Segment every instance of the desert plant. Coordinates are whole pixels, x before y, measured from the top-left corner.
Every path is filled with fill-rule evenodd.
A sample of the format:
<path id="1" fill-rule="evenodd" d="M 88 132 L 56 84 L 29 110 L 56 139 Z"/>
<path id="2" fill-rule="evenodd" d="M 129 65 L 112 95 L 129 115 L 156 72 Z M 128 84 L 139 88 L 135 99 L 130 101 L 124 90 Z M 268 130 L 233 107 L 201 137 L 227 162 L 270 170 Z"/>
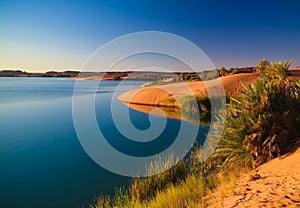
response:
<path id="1" fill-rule="evenodd" d="M 263 71 L 270 63 L 267 59 L 264 59 L 260 60 L 258 64 L 254 69 L 256 72 L 261 73 L 261 71 Z"/>
<path id="2" fill-rule="evenodd" d="M 251 86 L 243 85 L 244 90 L 231 99 L 230 106 L 229 119 L 226 126 L 222 140 L 220 142 L 219 147 L 214 155 L 217 158 L 222 158 L 223 163 L 243 163 L 252 164 L 251 160 L 255 160 L 255 165 L 257 166 L 277 156 L 280 156 L 300 135 L 300 133 L 296 126 L 300 124 L 300 103 L 299 96 L 300 92 L 299 83 L 288 80 L 286 75 L 291 62 L 270 63 L 264 59 L 260 65 L 261 70 L 259 79 Z"/>
<path id="3" fill-rule="evenodd" d="M 239 69 L 240 68 L 236 67 L 232 69 L 230 73 L 232 74 L 236 74 L 240 73 Z"/>
<path id="4" fill-rule="evenodd" d="M 229 73 L 230 72 L 226 70 L 225 67 L 222 67 L 219 71 L 218 69 L 219 76 L 227 76 Z"/>

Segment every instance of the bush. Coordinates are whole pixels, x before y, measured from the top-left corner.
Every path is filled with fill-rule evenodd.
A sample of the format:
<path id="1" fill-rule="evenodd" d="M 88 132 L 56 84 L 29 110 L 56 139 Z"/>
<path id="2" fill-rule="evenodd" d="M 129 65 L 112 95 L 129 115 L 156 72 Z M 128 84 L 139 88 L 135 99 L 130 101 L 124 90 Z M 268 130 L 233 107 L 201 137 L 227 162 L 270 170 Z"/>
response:
<path id="1" fill-rule="evenodd" d="M 229 75 L 229 71 L 224 68 L 226 67 L 222 67 L 219 71 L 218 69 L 219 76 L 225 76 Z"/>
<path id="2" fill-rule="evenodd" d="M 300 136 L 299 129 L 296 127 L 300 125 L 300 86 L 299 81 L 294 82 L 287 79 L 287 72 L 292 62 L 281 63 L 270 63 L 263 60 L 263 65 L 258 67 L 261 75 L 257 81 L 250 86 L 244 85 L 244 90 L 231 99 L 228 120 L 223 137 L 219 144 L 219 147 L 213 156 L 225 164 L 235 165 L 233 164 L 244 164 L 247 166 L 253 166 L 254 161 L 257 166 L 286 152 Z"/>
<path id="3" fill-rule="evenodd" d="M 200 123 L 204 125 L 207 125 L 211 123 L 211 116 L 219 111 L 224 104 L 223 102 L 228 102 L 229 100 L 227 96 L 224 100 L 223 96 L 210 96 L 212 97 L 204 96 L 193 96 L 189 95 L 187 96 L 183 96 L 178 98 L 180 109 L 182 116 L 184 117 L 191 122 L 195 123 L 199 123 L 199 117 L 200 119 Z M 215 104 L 214 108 L 212 110 L 211 101 Z"/>

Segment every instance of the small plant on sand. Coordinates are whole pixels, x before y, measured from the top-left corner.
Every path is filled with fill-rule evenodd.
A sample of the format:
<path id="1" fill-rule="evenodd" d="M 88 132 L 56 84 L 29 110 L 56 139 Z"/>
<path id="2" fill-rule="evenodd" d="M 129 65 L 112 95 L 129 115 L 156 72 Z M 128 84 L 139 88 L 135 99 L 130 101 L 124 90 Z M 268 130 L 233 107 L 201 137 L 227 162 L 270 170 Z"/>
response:
<path id="1" fill-rule="evenodd" d="M 226 67 L 222 67 L 219 71 L 218 69 L 219 76 L 225 76 L 229 75 L 229 71 L 224 68 Z"/>

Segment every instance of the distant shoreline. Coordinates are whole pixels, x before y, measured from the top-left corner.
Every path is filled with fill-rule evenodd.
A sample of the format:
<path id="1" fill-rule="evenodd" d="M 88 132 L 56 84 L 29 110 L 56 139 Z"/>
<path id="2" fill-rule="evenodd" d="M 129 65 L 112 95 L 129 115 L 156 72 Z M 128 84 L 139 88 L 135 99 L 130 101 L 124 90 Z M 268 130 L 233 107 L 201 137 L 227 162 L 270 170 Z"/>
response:
<path id="1" fill-rule="evenodd" d="M 206 76 L 210 74 L 215 70 L 204 71 L 200 73 L 192 72 L 193 71 L 171 72 L 147 71 L 110 71 L 108 72 L 78 71 L 69 70 L 60 72 L 61 71 L 49 71 L 40 73 L 32 72 L 28 72 L 20 70 L 0 70 L 0 77 L 53 77 L 70 78 L 76 80 L 121 80 L 125 79 L 136 80 L 152 80 L 171 79 L 175 79 L 180 76 L 184 80 L 199 79 L 199 74 L 202 74 Z M 219 73 L 229 73 L 234 71 L 238 73 L 253 72 L 253 67 L 244 67 L 242 68 L 233 68 L 227 69 L 223 68 L 219 70 Z"/>
<path id="2" fill-rule="evenodd" d="M 92 76 L 90 77 L 72 77 L 68 79 L 73 80 L 109 80 L 113 81 L 122 80 L 126 79 L 126 77 L 120 77 L 116 78 L 112 76 L 110 77 L 93 76 Z"/>

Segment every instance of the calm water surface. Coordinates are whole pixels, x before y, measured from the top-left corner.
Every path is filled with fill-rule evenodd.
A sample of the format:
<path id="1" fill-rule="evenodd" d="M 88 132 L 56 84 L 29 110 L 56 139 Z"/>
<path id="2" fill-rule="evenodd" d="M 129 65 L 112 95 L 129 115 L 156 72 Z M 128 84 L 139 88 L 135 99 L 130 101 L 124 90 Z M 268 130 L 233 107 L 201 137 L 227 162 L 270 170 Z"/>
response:
<path id="1" fill-rule="evenodd" d="M 90 159 L 81 146 L 78 139 L 73 125 L 72 114 L 72 98 L 75 81 L 55 78 L 0 78 L 0 208 L 13 207 L 74 207 L 87 206 L 93 202 L 96 196 L 103 194 L 113 194 L 115 186 L 123 186 L 128 184 L 129 178 L 117 175 L 107 171 L 99 166 Z M 102 81 L 98 89 L 96 99 L 96 116 L 104 135 L 115 148 L 132 155 L 149 155 L 157 153 L 168 147 L 173 141 L 181 122 L 173 119 L 168 119 L 165 131 L 154 141 L 143 145 L 126 140 L 117 130 L 111 118 L 110 107 L 111 102 L 117 102 L 118 110 L 122 111 L 127 110 L 127 106 L 112 98 L 115 87 L 120 83 L 117 81 Z M 150 124 L 148 115 L 134 110 L 130 110 L 130 117 L 135 126 L 140 129 L 147 129 Z M 125 81 L 116 93 L 120 94 L 130 89 L 135 88 L 144 83 L 140 81 Z M 202 126 L 198 136 L 200 140 L 208 128 Z M 91 93 L 89 89 L 89 83 L 94 81 L 86 81 L 86 87 L 82 90 L 87 94 Z"/>

